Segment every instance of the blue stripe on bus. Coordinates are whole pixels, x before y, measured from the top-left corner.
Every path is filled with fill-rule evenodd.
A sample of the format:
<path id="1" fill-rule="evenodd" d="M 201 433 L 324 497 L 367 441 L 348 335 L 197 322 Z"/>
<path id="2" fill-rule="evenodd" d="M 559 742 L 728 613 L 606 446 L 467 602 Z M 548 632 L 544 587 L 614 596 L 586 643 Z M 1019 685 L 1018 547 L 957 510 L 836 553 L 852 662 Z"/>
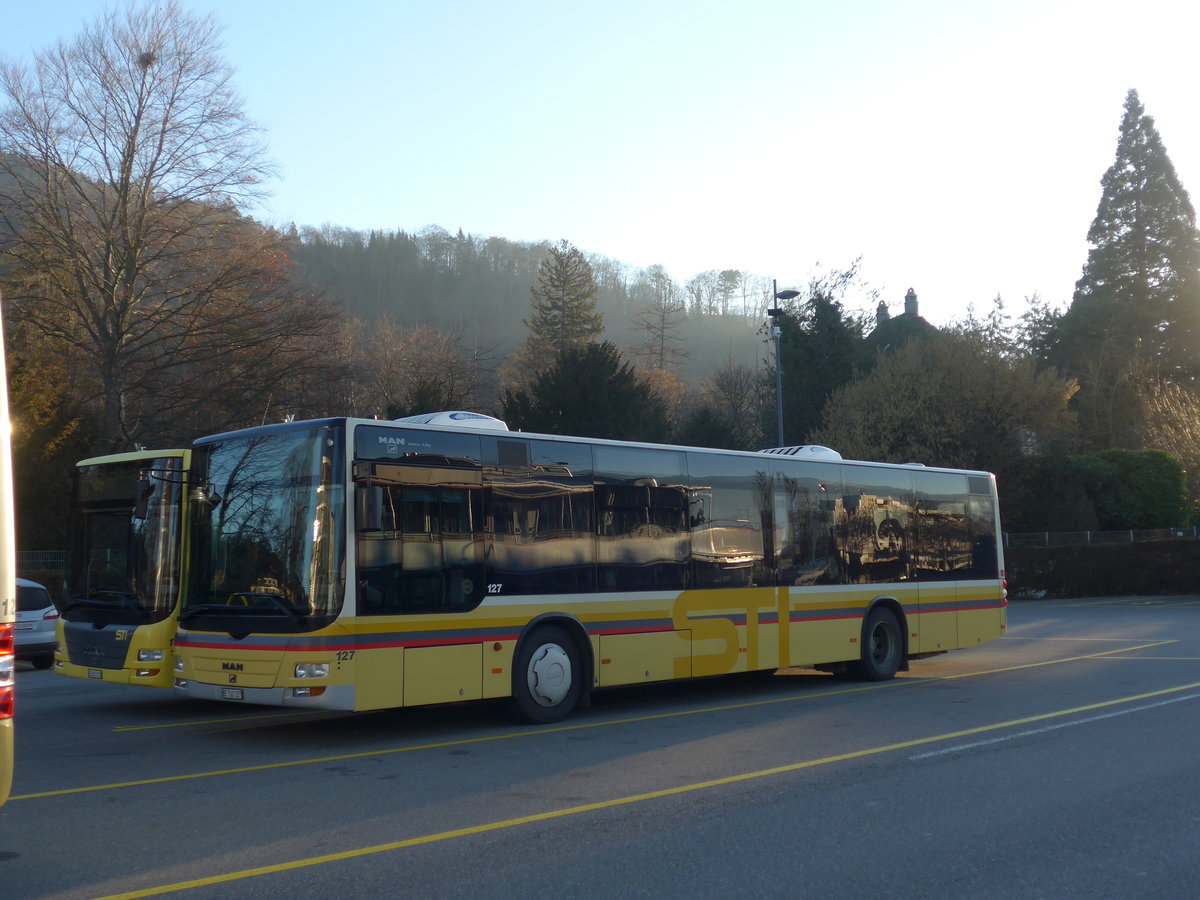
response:
<path id="1" fill-rule="evenodd" d="M 303 637 L 280 635 L 256 635 L 252 643 L 222 635 L 206 635 L 202 638 L 179 635 L 175 643 L 179 647 L 231 650 L 317 652 L 459 644 L 517 640 L 523 627 L 495 626 L 483 628 L 430 629 L 418 631 L 387 631 Z M 583 623 L 588 633 L 596 636 L 674 631 L 677 627 L 671 618 L 592 621 Z M 948 601 L 907 605 L 903 611 L 910 616 L 966 610 L 1002 609 L 1003 600 L 987 599 L 974 601 Z M 799 608 L 788 611 L 787 622 L 796 623 L 862 618 L 865 610 L 858 606 L 820 609 Z M 748 617 L 747 613 L 733 613 L 725 615 L 692 615 L 690 621 L 727 620 L 737 627 L 745 627 Z M 763 610 L 756 619 L 759 626 L 779 625 L 779 612 Z"/>

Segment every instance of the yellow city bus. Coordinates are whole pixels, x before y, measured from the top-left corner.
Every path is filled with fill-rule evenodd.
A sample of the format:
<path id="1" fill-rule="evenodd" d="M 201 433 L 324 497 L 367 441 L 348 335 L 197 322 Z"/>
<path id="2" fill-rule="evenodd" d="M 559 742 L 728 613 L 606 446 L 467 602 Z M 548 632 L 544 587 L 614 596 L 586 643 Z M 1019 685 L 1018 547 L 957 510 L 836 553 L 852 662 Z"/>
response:
<path id="1" fill-rule="evenodd" d="M 487 417 L 447 413 L 423 423 L 332 418 L 256 428 L 199 439 L 193 447 L 192 577 L 176 638 L 176 689 L 193 697 L 299 708 L 365 710 L 504 697 L 530 722 L 558 721 L 596 688 L 801 665 L 872 680 L 890 679 L 912 659 L 983 643 L 1004 633 L 1006 598 L 995 482 L 989 473 L 849 461 L 822 447 L 752 453 L 518 433 Z"/>
<path id="2" fill-rule="evenodd" d="M 11 424 L 8 401 L 6 361 L 2 327 L 0 327 L 0 806 L 8 799 L 11 788 L 14 754 L 13 720 L 16 659 L 15 658 L 14 635 L 17 604 L 15 539 L 11 444 Z"/>
<path id="3" fill-rule="evenodd" d="M 173 684 L 173 644 L 181 595 L 186 583 L 186 538 L 189 525 L 187 481 L 191 449 L 121 453 L 82 460 L 76 465 L 70 514 L 66 580 L 60 607 L 55 668 L 59 674 L 93 680 L 167 688 Z"/>

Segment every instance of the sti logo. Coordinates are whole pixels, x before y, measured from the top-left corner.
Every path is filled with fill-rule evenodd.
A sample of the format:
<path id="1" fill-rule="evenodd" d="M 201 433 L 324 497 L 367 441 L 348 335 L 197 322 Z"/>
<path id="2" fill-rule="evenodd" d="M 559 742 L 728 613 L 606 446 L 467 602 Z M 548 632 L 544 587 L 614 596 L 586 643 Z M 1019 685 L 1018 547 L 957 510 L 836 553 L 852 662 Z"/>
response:
<path id="1" fill-rule="evenodd" d="M 115 631 L 115 641 L 129 641 L 129 631 L 124 629 L 120 629 Z"/>

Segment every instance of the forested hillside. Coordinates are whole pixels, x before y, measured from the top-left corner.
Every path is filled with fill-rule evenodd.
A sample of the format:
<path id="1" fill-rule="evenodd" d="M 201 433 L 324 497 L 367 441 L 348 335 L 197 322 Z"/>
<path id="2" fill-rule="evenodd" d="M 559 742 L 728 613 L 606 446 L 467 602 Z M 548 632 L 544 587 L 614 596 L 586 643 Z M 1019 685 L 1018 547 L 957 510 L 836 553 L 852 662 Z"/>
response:
<path id="1" fill-rule="evenodd" d="M 349 315 L 372 322 L 385 316 L 402 325 L 426 325 L 457 336 L 465 346 L 480 349 L 486 358 L 503 359 L 529 335 L 530 293 L 549 243 L 528 243 L 447 231 L 433 225 L 417 233 L 303 227 L 290 234 L 290 257 L 310 283 L 339 301 Z M 638 321 L 663 286 L 677 298 L 682 313 L 675 329 L 681 350 L 679 371 L 689 383 L 710 377 L 716 364 L 731 359 L 743 365 L 756 366 L 769 354 L 761 329 L 767 304 L 764 288 L 768 280 L 733 271 L 704 271 L 680 286 L 658 267 L 638 269 L 600 255 L 588 255 L 596 287 L 597 310 L 603 317 L 605 338 L 633 355 L 648 337 Z"/>

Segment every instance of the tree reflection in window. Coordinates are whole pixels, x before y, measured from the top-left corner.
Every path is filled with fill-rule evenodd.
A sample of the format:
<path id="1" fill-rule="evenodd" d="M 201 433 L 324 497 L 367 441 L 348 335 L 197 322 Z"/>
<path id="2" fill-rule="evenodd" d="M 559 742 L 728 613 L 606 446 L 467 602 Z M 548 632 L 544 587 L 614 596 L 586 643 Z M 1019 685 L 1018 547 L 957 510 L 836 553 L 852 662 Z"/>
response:
<path id="1" fill-rule="evenodd" d="M 342 595 L 339 568 L 342 540 L 340 524 L 344 506 L 341 483 L 341 445 L 334 430 L 319 428 L 301 431 L 281 431 L 217 443 L 209 451 L 206 542 L 207 600 L 229 606 L 286 612 L 300 616 L 326 616 L 336 614 Z"/>

